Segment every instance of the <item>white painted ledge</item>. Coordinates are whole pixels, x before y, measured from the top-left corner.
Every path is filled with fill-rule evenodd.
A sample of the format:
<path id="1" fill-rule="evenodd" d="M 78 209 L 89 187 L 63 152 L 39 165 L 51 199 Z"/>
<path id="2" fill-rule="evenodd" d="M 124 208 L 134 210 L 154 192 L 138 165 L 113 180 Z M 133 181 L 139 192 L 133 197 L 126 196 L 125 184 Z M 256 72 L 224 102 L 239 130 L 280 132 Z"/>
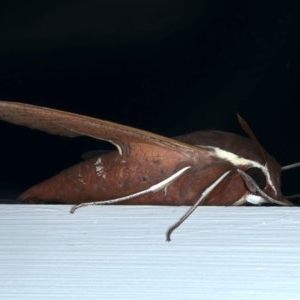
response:
<path id="1" fill-rule="evenodd" d="M 300 209 L 292 207 L 201 207 L 175 232 L 171 243 L 165 242 L 165 230 L 186 211 L 187 207 L 109 206 L 83 208 L 73 215 L 69 214 L 70 206 L 30 205 L 0 205 L 0 299 L 7 299 L 137 299 L 173 299 L 223 299 L 237 300 L 276 299 L 300 300 Z"/>

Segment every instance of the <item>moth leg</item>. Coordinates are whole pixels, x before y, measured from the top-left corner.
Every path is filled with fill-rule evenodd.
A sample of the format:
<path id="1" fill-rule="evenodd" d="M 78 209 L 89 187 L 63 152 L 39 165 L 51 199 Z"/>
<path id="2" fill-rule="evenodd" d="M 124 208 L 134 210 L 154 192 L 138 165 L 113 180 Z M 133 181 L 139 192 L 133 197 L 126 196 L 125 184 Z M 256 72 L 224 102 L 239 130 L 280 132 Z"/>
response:
<path id="1" fill-rule="evenodd" d="M 162 181 L 154 185 L 153 185 L 149 188 L 136 193 L 135 193 L 122 197 L 109 200 L 90 202 L 82 203 L 78 205 L 73 206 L 69 212 L 74 213 L 77 209 L 85 206 L 96 205 L 100 205 L 113 204 L 128 200 L 134 198 L 144 195 L 148 193 L 154 193 L 167 188 L 167 187 L 177 179 L 185 172 L 191 167 L 189 166 L 188 166 L 181 169 L 174 174 Z"/>
<path id="2" fill-rule="evenodd" d="M 202 204 L 203 202 L 217 186 L 221 183 L 224 178 L 228 176 L 228 175 L 231 171 L 229 170 L 221 175 L 221 176 L 205 189 L 196 203 L 190 208 L 188 210 L 175 224 L 170 227 L 169 228 L 166 233 L 166 241 L 171 241 L 171 235 L 173 231 L 177 228 L 194 212 L 198 206 Z"/>
<path id="3" fill-rule="evenodd" d="M 240 174 L 244 180 L 244 181 L 250 192 L 255 193 L 257 193 L 264 199 L 268 202 L 274 204 L 282 206 L 290 206 L 293 204 L 291 203 L 285 202 L 278 200 L 275 199 L 271 197 L 261 190 L 257 184 L 250 175 L 239 169 L 236 170 L 240 173 Z"/>
<path id="4" fill-rule="evenodd" d="M 243 197 L 240 198 L 240 199 L 233 203 L 233 206 L 242 206 L 246 204 L 247 202 L 245 199 L 244 195 Z"/>

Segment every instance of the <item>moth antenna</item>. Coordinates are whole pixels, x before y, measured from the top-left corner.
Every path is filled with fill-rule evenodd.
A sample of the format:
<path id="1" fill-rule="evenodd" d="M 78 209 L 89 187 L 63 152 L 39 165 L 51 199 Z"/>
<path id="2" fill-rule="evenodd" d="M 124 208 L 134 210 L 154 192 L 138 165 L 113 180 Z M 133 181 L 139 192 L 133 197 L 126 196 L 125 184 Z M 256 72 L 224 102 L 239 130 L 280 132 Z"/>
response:
<path id="1" fill-rule="evenodd" d="M 257 193 L 263 198 L 270 203 L 282 206 L 292 206 L 293 204 L 289 202 L 290 201 L 285 202 L 278 200 L 275 199 L 271 197 L 261 190 L 260 188 L 250 175 L 249 175 L 240 169 L 237 169 L 237 170 L 240 174 L 244 180 L 244 181 L 250 192 L 255 193 Z"/>
<path id="2" fill-rule="evenodd" d="M 284 195 L 285 198 L 290 199 L 295 199 L 300 198 L 300 193 L 296 194 L 290 195 Z"/>
<path id="3" fill-rule="evenodd" d="M 252 141 L 254 142 L 258 149 L 260 154 L 263 159 L 264 163 L 268 162 L 267 161 L 266 154 L 262 146 L 254 134 L 252 130 L 246 121 L 238 114 L 237 115 L 239 123 L 240 124 L 242 128 Z"/>
<path id="4" fill-rule="evenodd" d="M 298 163 L 295 163 L 281 167 L 281 170 L 284 171 L 299 167 L 300 167 L 300 162 L 296 162 Z M 289 199 L 293 199 L 300 198 L 300 193 L 296 194 L 290 195 L 285 195 L 284 197 Z"/>
<path id="5" fill-rule="evenodd" d="M 166 241 L 170 242 L 171 240 L 171 235 L 173 231 L 177 228 L 194 212 L 198 206 L 202 204 L 203 202 L 209 195 L 220 183 L 231 171 L 229 170 L 222 175 L 204 190 L 197 202 L 190 208 L 188 210 L 178 221 L 167 230 L 166 235 Z"/>
<path id="6" fill-rule="evenodd" d="M 122 197 L 109 200 L 98 201 L 92 202 L 87 202 L 72 206 L 70 213 L 73 213 L 72 214 L 78 209 L 85 206 L 98 205 L 102 205 L 113 204 L 121 202 L 135 198 L 146 194 L 151 192 L 154 193 L 166 188 L 172 183 L 176 180 L 185 172 L 191 167 L 189 166 L 188 166 L 181 169 L 174 174 L 170 176 L 164 180 L 146 189 L 139 192 L 135 193 Z"/>
<path id="7" fill-rule="evenodd" d="M 282 172 L 283 171 L 288 170 L 295 168 L 300 167 L 300 162 L 296 162 L 298 163 L 295 163 L 281 167 Z"/>

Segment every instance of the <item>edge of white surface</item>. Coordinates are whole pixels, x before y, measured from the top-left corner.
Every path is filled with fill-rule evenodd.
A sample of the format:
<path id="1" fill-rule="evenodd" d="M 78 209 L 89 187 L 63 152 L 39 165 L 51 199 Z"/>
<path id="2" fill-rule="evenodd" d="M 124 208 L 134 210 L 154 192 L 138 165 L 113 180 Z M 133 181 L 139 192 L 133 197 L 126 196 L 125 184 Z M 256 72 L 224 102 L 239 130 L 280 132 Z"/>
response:
<path id="1" fill-rule="evenodd" d="M 188 207 L 131 206 L 114 206 L 92 207 L 80 209 L 73 215 L 69 213 L 70 205 L 0 205 L 0 298 L 7 299 L 170 299 L 292 299 L 299 299 L 300 291 L 300 261 L 299 246 L 300 208 L 290 207 L 201 207 L 173 234 L 171 243 L 164 242 L 166 229 L 186 211 Z"/>

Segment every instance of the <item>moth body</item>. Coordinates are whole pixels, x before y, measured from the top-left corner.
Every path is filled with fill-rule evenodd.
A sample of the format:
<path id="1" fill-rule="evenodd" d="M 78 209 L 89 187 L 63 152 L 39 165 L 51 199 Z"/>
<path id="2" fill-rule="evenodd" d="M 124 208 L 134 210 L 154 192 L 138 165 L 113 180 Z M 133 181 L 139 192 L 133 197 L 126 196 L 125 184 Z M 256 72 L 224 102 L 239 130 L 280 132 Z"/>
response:
<path id="1" fill-rule="evenodd" d="M 259 162 L 246 157 L 241 157 L 224 149 L 217 148 L 213 146 L 204 145 L 202 139 L 202 145 L 197 146 L 209 150 L 203 154 L 190 158 L 181 153 L 175 156 L 170 157 L 159 148 L 153 147 L 151 152 L 141 150 L 130 157 L 125 158 L 116 151 L 109 152 L 102 155 L 82 162 L 31 188 L 20 196 L 20 199 L 31 203 L 52 202 L 75 204 L 108 200 L 121 198 L 128 195 L 132 195 L 148 189 L 171 176 L 182 168 L 189 166 L 189 170 L 174 182 L 164 189 L 156 192 L 154 196 L 151 192 L 137 196 L 120 203 L 135 205 L 193 205 L 205 189 L 220 176 L 228 170 L 232 171 L 224 180 L 210 195 L 203 204 L 208 205 L 243 205 L 247 203 L 257 205 L 267 203 L 266 199 L 247 190 L 245 183 L 236 169 L 246 170 L 253 169 L 261 172 L 260 176 L 265 176 L 267 184 L 265 188 L 269 195 L 279 200 L 285 201 L 275 186 L 279 184 L 277 177 L 271 176 L 267 167 Z M 280 172 L 280 166 L 270 158 L 270 164 Z M 228 139 L 232 136 L 236 139 L 240 137 L 229 134 Z M 242 137 L 239 144 L 243 143 Z M 221 136 L 228 133 L 220 133 Z M 201 135 L 202 131 L 196 134 Z"/>
<path id="2" fill-rule="evenodd" d="M 32 203 L 38 203 L 43 202 L 77 204 L 84 202 L 99 201 L 117 198 L 145 190 L 169 177 L 184 167 L 188 167 L 186 163 L 175 163 L 174 159 L 165 159 L 151 152 L 151 158 L 154 154 L 158 157 L 146 168 L 142 167 L 149 158 L 144 155 L 135 155 L 133 159 L 124 159 L 116 150 L 82 162 L 65 170 L 43 182 L 32 187 L 20 196 L 20 200 Z M 167 188 L 156 193 L 155 197 L 149 194 L 128 200 L 122 204 L 143 204 L 178 205 L 182 204 L 182 197 L 180 190 L 170 185 Z"/>

